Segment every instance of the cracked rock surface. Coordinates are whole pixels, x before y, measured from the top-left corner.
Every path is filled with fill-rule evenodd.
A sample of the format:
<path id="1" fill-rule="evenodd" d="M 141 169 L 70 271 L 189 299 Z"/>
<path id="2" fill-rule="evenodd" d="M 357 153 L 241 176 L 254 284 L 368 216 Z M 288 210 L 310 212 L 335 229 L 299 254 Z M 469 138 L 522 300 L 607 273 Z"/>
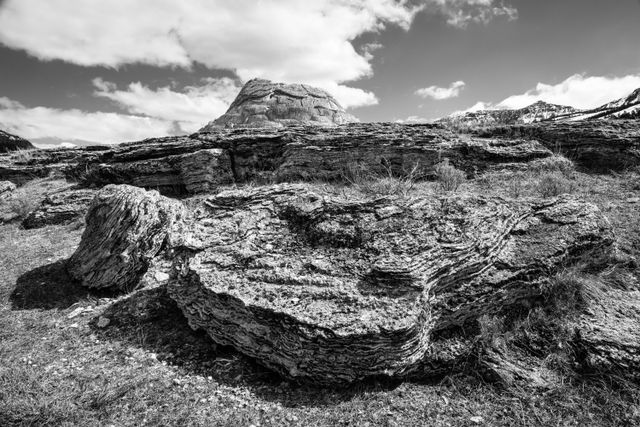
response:
<path id="1" fill-rule="evenodd" d="M 155 191 L 146 191 L 141 188 L 123 185 L 109 185 L 101 190 L 93 200 L 86 217 L 86 226 L 81 243 L 68 262 L 67 268 L 70 275 L 86 286 L 92 288 L 111 288 L 123 290 L 129 290 L 136 287 L 152 262 L 166 243 L 169 231 L 179 222 L 185 213 L 181 203 L 161 196 Z"/>
<path id="2" fill-rule="evenodd" d="M 87 218 L 88 228 L 69 268 L 89 286 L 135 287 L 151 264 L 158 267 L 170 260 L 173 264 L 167 292 L 176 301 L 193 328 L 205 330 L 217 343 L 231 346 L 289 378 L 323 384 L 345 383 L 376 375 L 399 377 L 424 374 L 425 359 L 433 356 L 437 333 L 538 298 L 541 285 L 563 265 L 578 257 L 607 250 L 613 240 L 608 222 L 595 206 L 568 196 L 550 200 L 511 200 L 474 196 L 437 197 L 429 199 L 403 199 L 389 198 L 348 200 L 301 185 L 277 185 L 229 191 L 193 200 L 187 213 L 171 199 L 127 186 L 109 186 L 96 198 Z M 153 274 L 165 277 L 157 268 Z"/>

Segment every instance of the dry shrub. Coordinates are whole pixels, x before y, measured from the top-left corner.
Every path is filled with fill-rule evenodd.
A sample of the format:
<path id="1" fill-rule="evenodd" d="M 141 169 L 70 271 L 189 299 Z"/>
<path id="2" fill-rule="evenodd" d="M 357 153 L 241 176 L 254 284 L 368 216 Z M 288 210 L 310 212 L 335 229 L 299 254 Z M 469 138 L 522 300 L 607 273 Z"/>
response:
<path id="1" fill-rule="evenodd" d="M 377 172 L 372 170 L 369 166 L 363 163 L 352 163 L 347 164 L 342 175 L 344 180 L 357 190 L 363 194 L 371 196 L 389 196 L 394 195 L 406 197 L 415 186 L 418 176 L 419 167 L 416 163 L 412 169 L 405 173 L 401 174 L 394 173 L 392 169 L 386 164 L 382 164 L 382 171 Z"/>
<path id="2" fill-rule="evenodd" d="M 39 204 L 40 200 L 25 192 L 19 190 L 14 193 L 9 201 L 9 205 L 10 211 L 17 215 L 21 219 L 27 218 L 28 214 L 35 210 Z"/>
<path id="3" fill-rule="evenodd" d="M 575 189 L 574 183 L 568 179 L 560 172 L 550 172 L 541 174 L 536 183 L 536 190 L 542 197 L 546 198 L 559 196 L 560 194 L 572 193 Z"/>
<path id="4" fill-rule="evenodd" d="M 450 161 L 446 158 L 435 166 L 435 172 L 441 189 L 446 192 L 455 192 L 466 179 L 465 173 L 448 162 Z"/>

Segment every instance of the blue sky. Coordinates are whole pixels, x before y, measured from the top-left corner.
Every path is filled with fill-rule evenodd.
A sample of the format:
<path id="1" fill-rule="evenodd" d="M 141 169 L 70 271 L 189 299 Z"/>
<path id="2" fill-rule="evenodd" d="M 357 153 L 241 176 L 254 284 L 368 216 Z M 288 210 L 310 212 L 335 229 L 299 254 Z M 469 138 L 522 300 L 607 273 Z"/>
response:
<path id="1" fill-rule="evenodd" d="M 45 145 L 64 143 L 113 143 L 156 136 L 190 133 L 224 112 L 245 81 L 256 76 L 284 82 L 300 82 L 324 87 L 362 121 L 422 121 L 473 108 L 518 108 L 540 100 L 584 108 L 593 107 L 628 94 L 640 85 L 640 2 L 636 0 L 301 0 L 109 0 L 3 0 L 0 9 L 0 128 Z"/>

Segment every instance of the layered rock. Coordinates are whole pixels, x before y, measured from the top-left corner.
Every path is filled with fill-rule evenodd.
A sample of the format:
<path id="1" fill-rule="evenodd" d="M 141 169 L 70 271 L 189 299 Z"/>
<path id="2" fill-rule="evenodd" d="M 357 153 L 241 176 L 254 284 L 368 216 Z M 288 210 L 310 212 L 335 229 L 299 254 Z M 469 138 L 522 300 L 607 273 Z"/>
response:
<path id="1" fill-rule="evenodd" d="M 22 138 L 0 130 L 0 153 L 12 152 L 22 150 L 30 150 L 36 148 L 27 140 Z"/>
<path id="2" fill-rule="evenodd" d="M 302 84 L 293 84 L 275 83 L 262 79 L 253 79 L 246 83 L 225 114 L 203 127 L 200 131 L 208 131 L 221 127 L 225 128 L 244 127 L 280 127 L 292 125 L 336 125 L 355 122 L 359 121 L 355 117 L 345 112 L 336 100 L 324 90 Z"/>
<path id="3" fill-rule="evenodd" d="M 96 190 L 74 188 L 47 195 L 44 200 L 37 209 L 32 212 L 23 220 L 22 224 L 25 229 L 31 229 L 38 228 L 50 225 L 65 224 L 82 218 L 87 212 L 91 202 L 95 196 Z"/>
<path id="4" fill-rule="evenodd" d="M 479 136 L 503 139 L 508 141 L 514 138 L 523 138 L 537 141 L 547 148 L 564 155 L 588 170 L 599 172 L 617 171 L 640 165 L 640 122 L 636 120 L 601 120 L 597 121 L 544 123 L 518 126 L 487 128 L 475 132 Z"/>
<path id="5" fill-rule="evenodd" d="M 596 292 L 592 292 L 587 298 L 587 308 L 574 325 L 575 336 L 574 342 L 583 368 L 591 372 L 606 373 L 621 375 L 627 378 L 640 379 L 640 292 L 636 290 L 601 289 Z"/>
<path id="6" fill-rule="evenodd" d="M 0 200 L 6 197 L 10 194 L 16 189 L 16 185 L 13 183 L 9 181 L 0 181 Z"/>
<path id="7" fill-rule="evenodd" d="M 110 288 L 124 290 L 134 289 L 167 241 L 169 231 L 179 224 L 185 213 L 182 203 L 161 196 L 155 191 L 149 192 L 137 187 L 111 185 L 102 189 L 93 200 L 86 217 L 86 226 L 81 243 L 68 262 L 68 273 L 85 286 L 92 288 Z"/>
<path id="8" fill-rule="evenodd" d="M 30 179 L 58 172 L 87 186 L 102 186 L 113 183 L 134 185 L 159 191 L 164 194 L 190 194 L 213 192 L 219 187 L 234 182 L 308 180 L 345 180 L 345 169 L 355 164 L 371 172 L 404 176 L 411 170 L 420 179 L 435 178 L 434 166 L 445 158 L 472 177 L 489 170 L 525 167 L 530 162 L 549 157 L 560 151 L 583 168 L 598 171 L 619 170 L 640 165 L 640 122 L 619 120 L 572 123 L 552 123 L 486 128 L 471 135 L 457 134 L 438 125 L 410 125 L 375 123 L 342 125 L 330 128 L 297 126 L 275 129 L 219 129 L 186 137 L 172 137 L 146 140 L 110 148 L 47 151 L 33 150 L 30 161 L 18 161 L 6 155 L 0 155 L 0 179 L 22 184 Z"/>
<path id="9" fill-rule="evenodd" d="M 610 226 L 595 206 L 567 197 L 555 200 L 510 202 L 497 198 L 462 196 L 408 201 L 394 198 L 347 200 L 314 191 L 303 185 L 283 185 L 225 192 L 192 201 L 189 215 L 169 199 L 126 186 L 109 186 L 98 195 L 87 217 L 88 227 L 80 247 L 70 262 L 70 270 L 88 286 L 135 287 L 151 264 L 160 265 L 169 258 L 173 261 L 173 278 L 168 281 L 168 291 L 194 328 L 204 329 L 218 343 L 232 346 L 287 377 L 324 384 L 349 382 L 370 376 L 383 375 L 398 377 L 424 374 L 424 359 L 430 357 L 435 335 L 473 321 L 483 315 L 500 313 L 515 305 L 528 304 L 540 295 L 540 287 L 557 269 L 579 256 L 606 250 L 612 241 Z"/>

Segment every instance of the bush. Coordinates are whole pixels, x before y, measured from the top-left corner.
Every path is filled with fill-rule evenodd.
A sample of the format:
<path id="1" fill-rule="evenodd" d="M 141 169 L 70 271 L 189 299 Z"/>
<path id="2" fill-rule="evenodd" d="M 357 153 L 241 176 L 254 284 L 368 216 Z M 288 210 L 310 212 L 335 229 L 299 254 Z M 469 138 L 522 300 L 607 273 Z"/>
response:
<path id="1" fill-rule="evenodd" d="M 438 163 L 435 167 L 435 171 L 437 179 L 442 190 L 446 192 L 453 192 L 457 190 L 462 183 L 466 180 L 466 176 L 463 171 L 459 170 L 449 163 L 449 161 L 446 157 L 442 162 Z"/>
<path id="2" fill-rule="evenodd" d="M 572 193 L 574 190 L 574 184 L 562 174 L 558 172 L 550 172 L 548 173 L 541 174 L 536 184 L 536 190 L 543 198 L 555 197 L 567 193 Z"/>
<path id="3" fill-rule="evenodd" d="M 387 196 L 394 195 L 407 196 L 414 187 L 416 182 L 419 168 L 417 163 L 410 171 L 403 174 L 395 174 L 388 165 L 382 164 L 383 170 L 378 172 L 372 171 L 368 165 L 361 163 L 348 163 L 343 174 L 344 180 L 360 192 L 367 195 L 376 196 Z"/>
<path id="4" fill-rule="evenodd" d="M 11 211 L 15 214 L 21 219 L 25 218 L 34 210 L 35 210 L 40 201 L 25 192 L 15 191 L 9 203 L 9 207 Z"/>

